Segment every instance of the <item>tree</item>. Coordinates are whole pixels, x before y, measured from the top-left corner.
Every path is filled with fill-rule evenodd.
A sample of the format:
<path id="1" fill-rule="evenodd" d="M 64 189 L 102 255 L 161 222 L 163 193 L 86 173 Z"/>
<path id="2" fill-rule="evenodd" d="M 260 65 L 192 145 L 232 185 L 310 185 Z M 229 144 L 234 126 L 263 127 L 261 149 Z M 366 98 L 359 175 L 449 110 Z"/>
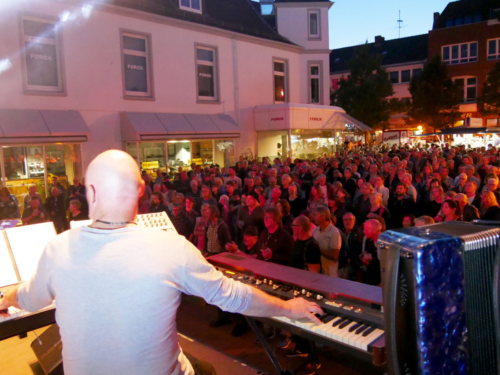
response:
<path id="1" fill-rule="evenodd" d="M 382 56 L 378 55 L 370 54 L 367 44 L 357 48 L 354 58 L 349 61 L 347 65 L 350 70 L 350 75 L 345 79 L 339 81 L 339 89 L 332 93 L 331 98 L 331 105 L 335 105 L 341 107 L 350 115 L 367 125 L 373 128 L 384 128 L 388 127 L 388 121 L 393 110 L 394 102 L 390 102 L 387 98 L 394 94 L 392 85 L 384 68 L 381 67 Z"/>
<path id="2" fill-rule="evenodd" d="M 500 115 L 500 62 L 495 65 L 495 66 L 488 76 L 486 80 L 483 84 L 481 95 L 478 99 L 479 110 L 481 114 L 487 116 L 494 115 L 498 118 Z"/>
<path id="3" fill-rule="evenodd" d="M 447 68 L 441 61 L 440 56 L 436 56 L 425 64 L 420 77 L 413 78 L 410 83 L 409 90 L 412 96 L 412 103 L 408 113 L 413 123 L 424 123 L 431 127 L 435 130 L 453 126 L 455 122 L 461 118 L 461 112 L 459 112 L 459 104 L 463 97 L 463 89 L 454 82 L 448 77 Z"/>

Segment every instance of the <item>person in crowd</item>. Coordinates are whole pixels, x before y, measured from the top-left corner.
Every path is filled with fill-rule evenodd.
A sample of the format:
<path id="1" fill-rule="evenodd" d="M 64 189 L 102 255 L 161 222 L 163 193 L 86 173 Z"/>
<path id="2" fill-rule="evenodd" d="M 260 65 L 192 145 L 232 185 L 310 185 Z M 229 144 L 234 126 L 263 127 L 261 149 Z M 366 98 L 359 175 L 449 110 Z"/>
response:
<path id="1" fill-rule="evenodd" d="M 216 206 L 208 205 L 202 214 L 203 214 L 207 223 L 205 230 L 205 235 L 204 256 L 209 256 L 224 252 L 227 244 L 231 242 L 231 235 L 227 225 L 220 217 L 220 211 Z"/>
<path id="2" fill-rule="evenodd" d="M 357 216 L 357 220 L 361 223 L 363 218 L 369 213 L 370 207 L 370 196 L 373 192 L 373 188 L 371 184 L 367 183 L 363 183 L 360 190 L 361 195 L 355 200 L 353 204 L 355 212 Z"/>
<path id="3" fill-rule="evenodd" d="M 451 189 L 457 193 L 464 193 L 465 191 L 465 185 L 468 179 L 466 174 L 465 173 L 461 173 L 461 174 L 457 176 L 457 183 L 454 188 Z"/>
<path id="4" fill-rule="evenodd" d="M 355 195 L 357 188 L 356 180 L 353 177 L 351 168 L 345 168 L 344 171 L 344 177 L 342 177 L 340 181 L 342 184 L 344 189 L 348 192 L 350 197 L 353 198 Z"/>
<path id="5" fill-rule="evenodd" d="M 53 176 L 51 180 L 52 182 L 53 183 L 49 184 L 49 191 L 51 194 L 53 190 L 51 189 L 56 188 L 57 188 L 59 192 L 59 195 L 63 197 L 65 196 L 66 189 L 61 184 L 56 176 Z"/>
<path id="6" fill-rule="evenodd" d="M 240 206 L 237 215 L 237 224 L 239 231 L 239 233 L 243 233 L 247 226 L 251 226 L 255 227 L 259 230 L 259 234 L 263 232 L 265 225 L 265 210 L 259 204 L 259 197 L 256 192 L 252 191 L 246 196 L 245 205 Z"/>
<path id="7" fill-rule="evenodd" d="M 352 213 L 348 212 L 342 216 L 343 226 L 341 233 L 343 237 L 342 244 L 339 256 L 339 261 L 338 265 L 339 269 L 339 277 L 353 281 L 361 282 L 361 262 L 360 257 L 364 235 L 361 227 L 356 225 L 356 218 Z"/>
<path id="8" fill-rule="evenodd" d="M 40 207 L 40 201 L 37 197 L 32 197 L 30 201 L 30 207 L 25 208 L 22 215 L 22 219 L 23 225 L 28 225 L 37 224 L 49 221 L 49 215 L 44 207 Z"/>
<path id="9" fill-rule="evenodd" d="M 364 223 L 364 233 L 365 237 L 362 244 L 362 252 L 360 256 L 362 272 L 362 282 L 366 284 L 378 286 L 381 284 L 381 267 L 377 249 L 375 245 L 378 239 L 378 237 L 382 232 L 382 226 L 378 220 L 370 219 Z"/>
<path id="10" fill-rule="evenodd" d="M 296 185 L 292 184 L 288 187 L 289 192 L 288 201 L 290 205 L 290 211 L 294 218 L 299 216 L 301 211 L 305 209 L 304 200 L 300 197 L 298 195 L 298 190 Z"/>
<path id="11" fill-rule="evenodd" d="M 328 198 L 330 187 L 326 182 L 326 177 L 324 174 L 320 174 L 315 180 L 315 184 L 316 188 L 321 190 L 324 199 L 324 203 L 328 206 Z"/>
<path id="12" fill-rule="evenodd" d="M 281 178 L 281 182 L 282 182 L 280 189 L 281 189 L 281 194 L 280 199 L 288 199 L 289 195 L 289 187 L 292 181 L 291 177 L 287 174 L 283 174 Z"/>
<path id="13" fill-rule="evenodd" d="M 414 200 L 406 194 L 406 184 L 401 182 L 396 185 L 395 195 L 389 199 L 388 209 L 390 213 L 390 219 L 388 225 L 391 229 L 395 229 L 403 227 L 403 219 L 406 214 L 416 214 L 416 204 Z"/>
<path id="14" fill-rule="evenodd" d="M 325 206 L 318 206 L 314 211 L 314 220 L 317 226 L 311 231 L 314 238 L 319 244 L 321 252 L 321 265 L 324 273 L 329 276 L 338 277 L 338 265 L 342 240 L 340 232 L 331 222 L 331 215 L 329 209 Z"/>
<path id="15" fill-rule="evenodd" d="M 474 220 L 478 220 L 480 218 L 479 211 L 475 206 L 470 205 L 468 199 L 465 195 L 466 194 L 459 193 L 461 194 L 456 194 L 453 198 L 458 204 L 462 213 L 461 220 L 466 222 L 470 222 Z"/>
<path id="16" fill-rule="evenodd" d="M 146 193 L 142 193 L 144 194 L 140 196 L 138 203 L 138 214 L 146 214 L 150 212 L 151 202 Z"/>
<path id="17" fill-rule="evenodd" d="M 438 214 L 445 199 L 444 196 L 444 191 L 440 185 L 431 187 L 431 198 L 429 202 L 425 206 L 421 208 L 421 212 L 435 218 Z"/>
<path id="18" fill-rule="evenodd" d="M 73 181 L 73 185 L 70 185 L 67 191 L 66 200 L 66 207 L 69 207 L 70 200 L 77 199 L 82 203 L 81 208 L 82 212 L 88 214 L 88 203 L 86 197 L 86 191 L 85 186 L 81 184 L 79 178 L 74 177 Z"/>
<path id="19" fill-rule="evenodd" d="M 255 181 L 252 177 L 248 177 L 244 179 L 245 185 L 243 189 L 243 194 L 248 195 L 249 192 L 254 191 L 255 187 Z"/>
<path id="20" fill-rule="evenodd" d="M 370 200 L 370 207 L 368 212 L 365 216 L 361 217 L 359 223 L 364 223 L 367 219 L 371 219 L 376 215 L 382 217 L 386 223 L 390 223 L 390 217 L 388 209 L 382 205 L 382 195 L 377 193 L 372 193 L 369 198 Z"/>
<path id="21" fill-rule="evenodd" d="M 216 182 L 214 182 L 211 187 L 212 192 L 212 196 L 218 203 L 220 199 L 220 198 L 222 194 L 221 189 L 221 185 L 220 185 Z"/>
<path id="22" fill-rule="evenodd" d="M 293 234 L 293 230 L 292 223 L 293 225 L 294 216 L 290 213 L 291 209 L 289 202 L 285 199 L 280 199 L 276 205 L 276 209 L 277 207 L 279 209 L 282 216 L 282 227 L 286 230 L 291 234 Z"/>
<path id="23" fill-rule="evenodd" d="M 338 195 L 332 195 L 329 200 L 328 203 L 331 213 L 332 217 L 334 217 L 336 222 L 336 227 L 340 230 L 344 229 L 343 228 L 343 221 L 342 219 L 345 214 L 347 211 L 345 204 L 341 202 L 341 201 Z"/>
<path id="24" fill-rule="evenodd" d="M 321 206 L 325 206 L 326 208 L 325 201 L 325 200 L 323 196 L 322 190 L 316 186 L 312 186 L 311 189 L 308 203 L 307 204 L 307 209 L 312 212 L 318 207 Z"/>
<path id="25" fill-rule="evenodd" d="M 428 225 L 435 224 L 435 222 L 433 218 L 429 216 L 425 215 L 418 217 L 415 220 L 415 227 L 419 227 Z"/>
<path id="26" fill-rule="evenodd" d="M 180 174 L 179 178 L 174 181 L 174 186 L 176 191 L 181 193 L 184 194 L 188 193 L 191 189 L 191 180 L 189 179 L 186 171 L 182 170 Z"/>
<path id="27" fill-rule="evenodd" d="M 157 169 L 156 172 L 156 176 L 154 180 L 154 184 L 156 185 L 160 185 L 160 187 L 163 183 L 164 178 L 163 173 L 161 169 Z"/>
<path id="28" fill-rule="evenodd" d="M 69 201 L 69 213 L 70 211 L 69 220 L 72 221 L 76 221 L 87 220 L 89 219 L 88 214 L 82 211 L 82 204 L 80 200 L 78 199 L 74 199 Z"/>
<path id="29" fill-rule="evenodd" d="M 242 186 L 242 180 L 237 176 L 236 175 L 235 167 L 229 167 L 228 172 L 228 177 L 225 177 L 224 180 L 224 186 L 225 188 L 228 182 L 233 182 L 236 189 L 237 189 L 241 190 Z"/>
<path id="30" fill-rule="evenodd" d="M 414 227 L 415 225 L 415 216 L 412 214 L 408 214 L 403 217 L 403 227 L 405 228 Z"/>
<path id="31" fill-rule="evenodd" d="M 449 168 L 446 166 L 442 166 L 439 171 L 441 178 L 442 183 L 450 190 L 453 188 L 454 184 L 453 178 L 449 176 Z"/>
<path id="32" fill-rule="evenodd" d="M 195 210 L 195 198 L 187 196 L 185 200 L 185 207 L 184 207 L 186 215 L 191 222 L 194 228 L 196 224 L 196 219 L 201 216 L 199 212 Z"/>
<path id="33" fill-rule="evenodd" d="M 150 213 L 158 213 L 163 212 L 167 213 L 168 212 L 168 208 L 164 203 L 164 196 L 159 192 L 153 192 L 151 198 Z M 156 184 L 155 184 L 155 186 L 161 186 Z"/>
<path id="34" fill-rule="evenodd" d="M 61 233 L 68 229 L 68 224 L 66 214 L 66 205 L 64 199 L 60 194 L 58 187 L 53 187 L 51 191 L 51 196 L 46 200 L 45 207 L 49 215 L 49 219 L 53 222 L 57 233 Z"/>
<path id="35" fill-rule="evenodd" d="M 293 248 L 293 237 L 282 226 L 280 211 L 276 208 L 270 208 L 265 211 L 265 229 L 260 235 L 259 240 L 259 244 L 261 251 L 259 255 L 258 253 L 257 259 L 264 260 L 279 264 L 286 265 L 289 263 L 291 252 Z"/>
<path id="36" fill-rule="evenodd" d="M 415 203 L 416 203 L 418 198 L 418 194 L 416 189 L 413 185 L 412 182 L 412 178 L 411 174 L 405 172 L 402 176 L 401 181 L 407 185 L 407 195 L 414 199 Z"/>
<path id="37" fill-rule="evenodd" d="M 253 258 L 257 258 L 261 250 L 258 243 L 259 237 L 258 229 L 252 226 L 248 226 L 245 230 L 243 234 L 243 240 L 238 246 L 234 241 L 230 243 L 226 244 L 226 251 L 242 256 L 248 256 Z"/>
<path id="38" fill-rule="evenodd" d="M 172 211 L 171 220 L 178 234 L 185 237 L 187 239 L 189 239 L 193 233 L 194 227 L 192 223 L 188 218 L 185 213 L 182 203 L 173 203 Z"/>
<path id="39" fill-rule="evenodd" d="M 374 193 L 378 193 L 382 195 L 382 205 L 386 207 L 387 207 L 389 198 L 389 190 L 388 188 L 384 186 L 384 180 L 383 176 L 379 175 L 377 175 L 373 177 L 374 184 Z"/>
<path id="40" fill-rule="evenodd" d="M 194 227 L 192 239 L 191 240 L 200 251 L 200 252 L 204 252 L 205 242 L 205 236 L 206 228 L 208 224 L 208 220 L 206 218 L 210 215 L 207 213 L 203 214 L 209 205 L 207 204 L 203 204 L 200 210 L 201 215 L 196 218 L 196 222 Z"/>
<path id="41" fill-rule="evenodd" d="M 386 177 L 384 185 L 388 188 L 390 192 L 392 192 L 396 190 L 397 185 L 400 181 L 397 174 L 397 166 L 392 164 L 389 168 L 389 175 Z"/>
<path id="42" fill-rule="evenodd" d="M 211 188 L 207 185 L 203 185 L 201 189 L 201 197 L 197 199 L 198 204 L 198 206 L 197 204 L 198 209 L 204 204 L 212 205 L 217 207 L 218 204 L 216 200 L 213 198 Z"/>
<path id="43" fill-rule="evenodd" d="M 478 209 L 480 209 L 481 205 L 481 198 L 479 194 L 477 194 L 477 188 L 478 186 L 474 180 L 471 179 L 466 182 L 464 191 L 466 196 L 468 200 L 468 203 L 474 206 Z"/>
<path id="44" fill-rule="evenodd" d="M 465 168 L 465 173 L 467 176 L 467 181 L 472 181 L 476 182 L 476 186 L 479 186 L 480 184 L 480 180 L 475 175 L 475 167 L 472 165 L 467 165 Z"/>
<path id="45" fill-rule="evenodd" d="M 356 191 L 354 195 L 353 201 L 355 202 L 359 200 L 362 195 L 363 185 L 366 181 L 362 178 L 358 178 L 356 181 Z"/>
<path id="46" fill-rule="evenodd" d="M 489 178 L 483 190 L 487 190 L 493 193 L 497 199 L 497 201 L 500 200 L 500 193 L 499 182 L 498 178 Z"/>
<path id="47" fill-rule="evenodd" d="M 494 221 L 500 221 L 500 207 L 498 203 L 497 199 L 494 194 L 490 191 L 484 191 L 481 196 L 482 200 L 482 204 L 483 208 L 481 216 L 481 220 Z"/>
<path id="48" fill-rule="evenodd" d="M 22 217 L 21 216 L 17 202 L 13 195 L 11 195 L 7 187 L 2 187 L 0 190 L 0 220 L 18 218 Z"/>
<path id="49" fill-rule="evenodd" d="M 282 193 L 281 189 L 278 187 L 276 187 L 271 190 L 271 195 L 269 199 L 266 202 L 264 207 L 265 209 L 272 208 L 276 207 L 280 199 L 280 197 Z"/>
<path id="50" fill-rule="evenodd" d="M 198 180 L 194 179 L 190 181 L 190 189 L 187 193 L 186 191 L 186 197 L 189 196 L 193 197 L 194 198 L 200 198 L 201 194 L 201 190 L 199 188 L 199 184 Z"/>
<path id="51" fill-rule="evenodd" d="M 441 211 L 441 215 L 438 215 L 433 219 L 437 222 L 444 222 L 455 221 L 460 220 L 462 213 L 459 204 L 453 200 L 449 199 L 443 202 Z"/>
<path id="52" fill-rule="evenodd" d="M 37 189 L 37 185 L 33 184 L 30 184 L 28 188 L 28 194 L 25 195 L 23 201 L 23 207 L 25 208 L 30 207 L 30 205 L 31 199 L 36 197 L 40 202 L 42 202 L 42 199 L 40 195 L 38 194 Z M 42 206 L 43 206 L 41 203 L 40 203 Z"/>

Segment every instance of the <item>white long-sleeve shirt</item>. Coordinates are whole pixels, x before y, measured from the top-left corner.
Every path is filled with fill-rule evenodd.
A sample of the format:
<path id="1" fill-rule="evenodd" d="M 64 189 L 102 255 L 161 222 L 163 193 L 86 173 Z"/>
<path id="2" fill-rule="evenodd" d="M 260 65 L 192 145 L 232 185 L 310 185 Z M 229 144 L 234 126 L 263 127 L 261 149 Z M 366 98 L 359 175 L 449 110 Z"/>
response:
<path id="1" fill-rule="evenodd" d="M 48 244 L 42 255 L 35 275 L 18 289 L 18 300 L 21 308 L 28 311 L 36 311 L 56 300 L 56 320 L 59 326 L 63 344 L 63 359 L 65 375 L 107 374 L 136 375 L 194 374 L 192 367 L 179 347 L 175 322 L 177 309 L 180 303 L 181 292 L 202 297 L 209 303 L 231 312 L 244 312 L 250 307 L 252 294 L 250 287 L 225 277 L 205 260 L 197 249 L 183 237 L 176 234 L 140 227 L 130 227 L 113 230 L 104 230 L 82 227 L 61 234 Z"/>

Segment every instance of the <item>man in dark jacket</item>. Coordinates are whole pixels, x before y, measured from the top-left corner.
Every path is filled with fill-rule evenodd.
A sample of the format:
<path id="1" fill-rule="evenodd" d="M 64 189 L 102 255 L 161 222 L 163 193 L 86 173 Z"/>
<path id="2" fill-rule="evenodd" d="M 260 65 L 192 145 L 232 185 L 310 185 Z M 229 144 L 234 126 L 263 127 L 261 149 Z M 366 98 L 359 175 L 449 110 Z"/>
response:
<path id="1" fill-rule="evenodd" d="M 342 245 L 339 258 L 339 273 L 340 277 L 355 281 L 361 281 L 359 276 L 361 269 L 361 263 L 360 256 L 362 247 L 362 243 L 364 235 L 362 228 L 356 225 L 356 217 L 350 212 L 343 215 L 343 224 L 344 228 L 341 232 L 342 236 L 343 236 Z"/>
<path id="2" fill-rule="evenodd" d="M 271 261 L 269 262 L 285 265 L 289 263 L 292 250 L 294 246 L 294 241 L 292 236 L 282 227 L 281 212 L 276 208 L 270 208 L 266 210 L 265 217 L 265 223 L 266 229 L 261 234 L 259 240 L 259 244 L 261 252 L 256 259 Z"/>
<path id="3" fill-rule="evenodd" d="M 205 239 L 204 252 L 206 256 L 217 254 L 226 251 L 226 245 L 231 242 L 231 235 L 227 225 L 220 217 L 220 211 L 215 205 L 208 205 L 207 209 L 202 211 L 202 215 L 204 216 L 208 223 L 205 229 Z"/>
<path id="4" fill-rule="evenodd" d="M 50 219 L 54 223 L 57 233 L 60 233 L 68 229 L 68 224 L 66 216 L 66 205 L 63 197 L 60 196 L 60 192 L 57 187 L 53 187 L 51 191 L 51 196 L 46 200 L 45 207 L 49 215 Z"/>
<path id="5" fill-rule="evenodd" d="M 79 179 L 76 176 L 73 180 L 73 185 L 70 185 L 67 191 L 66 200 L 66 208 L 69 208 L 69 202 L 75 199 L 79 200 L 81 204 L 81 211 L 88 215 L 88 205 L 86 197 L 86 190 L 85 186 L 81 184 Z"/>
<path id="6" fill-rule="evenodd" d="M 396 191 L 394 195 L 389 199 L 388 208 L 391 215 L 390 218 L 390 225 L 388 225 L 389 228 L 394 229 L 401 228 L 403 225 L 403 219 L 405 215 L 411 214 L 416 215 L 416 204 L 413 198 L 412 198 L 406 194 L 406 185 L 403 183 L 398 183 L 396 187 Z"/>
<path id="7" fill-rule="evenodd" d="M 167 207 L 164 203 L 164 199 L 163 195 L 159 192 L 153 192 L 151 198 L 150 214 L 151 213 L 157 213 L 164 212 L 168 213 L 168 209 Z"/>
<path id="8" fill-rule="evenodd" d="M 183 205 L 180 203 L 174 203 L 173 205 L 172 212 L 171 221 L 178 233 L 178 234 L 183 236 L 188 239 L 193 234 L 194 226 L 192 222 L 188 218 L 185 213 L 183 209 Z"/>

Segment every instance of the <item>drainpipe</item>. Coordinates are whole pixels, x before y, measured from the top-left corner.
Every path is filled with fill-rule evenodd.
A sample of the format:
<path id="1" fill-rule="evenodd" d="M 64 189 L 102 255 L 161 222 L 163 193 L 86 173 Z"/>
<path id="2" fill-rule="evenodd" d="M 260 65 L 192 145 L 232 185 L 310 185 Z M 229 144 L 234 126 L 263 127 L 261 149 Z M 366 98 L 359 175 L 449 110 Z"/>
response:
<path id="1" fill-rule="evenodd" d="M 239 93 L 238 62 L 238 55 L 237 53 L 239 36 L 235 36 L 232 41 L 233 47 L 233 70 L 234 92 L 234 106 L 236 114 L 236 121 L 241 131 L 240 116 Z"/>

